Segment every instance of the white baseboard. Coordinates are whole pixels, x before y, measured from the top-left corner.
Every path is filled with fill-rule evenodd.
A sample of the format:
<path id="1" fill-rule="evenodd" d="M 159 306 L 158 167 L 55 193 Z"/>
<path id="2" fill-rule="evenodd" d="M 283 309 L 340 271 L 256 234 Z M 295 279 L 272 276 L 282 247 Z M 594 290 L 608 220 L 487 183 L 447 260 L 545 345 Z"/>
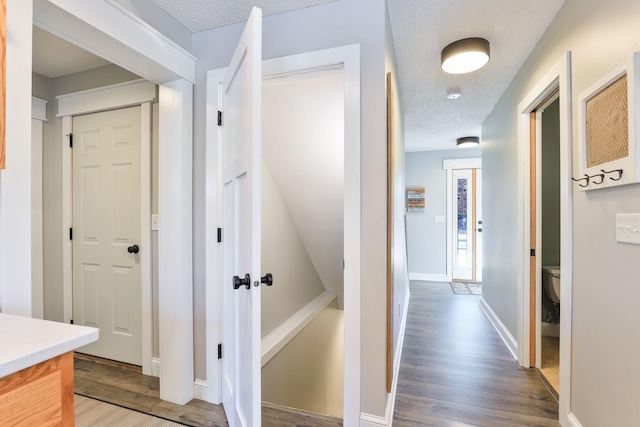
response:
<path id="1" fill-rule="evenodd" d="M 446 275 L 438 274 L 413 273 L 409 273 L 409 279 L 412 280 L 421 281 L 444 282 L 450 282 L 451 278 Z"/>
<path id="2" fill-rule="evenodd" d="M 160 359 L 154 357 L 152 360 L 152 376 L 156 377 L 160 377 Z"/>
<path id="3" fill-rule="evenodd" d="M 385 413 L 385 417 L 381 417 L 365 413 L 361 413 L 360 423 L 360 427 L 390 427 L 392 426 L 395 404 L 399 371 L 407 320 L 410 297 L 410 292 L 407 291 L 404 307 L 404 311 L 402 314 L 398 341 L 394 350 L 394 371 L 391 392 L 388 397 Z"/>
<path id="4" fill-rule="evenodd" d="M 517 353 L 518 355 L 518 344 L 517 342 L 496 314 L 484 299 L 485 298 L 480 298 L 480 306 L 483 311 L 494 327 L 510 351 L 515 360 L 518 360 Z"/>
<path id="5" fill-rule="evenodd" d="M 578 420 L 573 413 L 570 412 L 567 416 L 567 419 L 571 427 L 582 427 L 582 425 Z"/>
<path id="6" fill-rule="evenodd" d="M 387 421 L 385 417 L 380 417 L 365 413 L 361 413 L 360 422 L 359 427 L 388 427 Z"/>
<path id="7" fill-rule="evenodd" d="M 194 384 L 194 398 L 205 401 L 207 401 L 208 396 L 207 391 L 207 381 L 198 379 L 195 379 Z"/>

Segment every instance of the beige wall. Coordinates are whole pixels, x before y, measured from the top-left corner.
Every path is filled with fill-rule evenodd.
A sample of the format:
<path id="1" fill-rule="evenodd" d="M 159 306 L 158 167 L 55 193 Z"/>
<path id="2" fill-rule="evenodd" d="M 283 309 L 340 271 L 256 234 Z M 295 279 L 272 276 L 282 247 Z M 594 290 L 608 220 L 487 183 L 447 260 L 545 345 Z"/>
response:
<path id="1" fill-rule="evenodd" d="M 562 265 L 573 264 L 573 281 L 571 410 L 583 426 L 625 426 L 634 424 L 640 417 L 640 407 L 637 403 L 640 377 L 634 368 L 640 358 L 640 312 L 637 308 L 640 297 L 638 266 L 640 246 L 615 243 L 615 213 L 640 212 L 640 184 L 581 193 L 574 184 L 573 221 L 573 260 L 562 260 Z M 517 320 L 516 275 L 517 253 L 522 249 L 515 247 L 517 165 L 516 106 L 567 50 L 572 52 L 573 163 L 574 175 L 578 174 L 578 122 L 577 95 L 640 48 L 640 3 L 636 0 L 567 0 L 563 7 L 483 126 L 484 218 L 486 264 L 484 272 L 484 297 L 515 337 Z"/>
<path id="2" fill-rule="evenodd" d="M 270 287 L 263 286 L 261 295 L 262 299 L 261 325 L 263 338 L 275 329 L 325 290 L 319 277 L 311 261 L 274 180 L 266 163 L 262 161 L 262 268 L 263 274 L 272 273 L 274 278 L 274 286 Z"/>
<path id="3" fill-rule="evenodd" d="M 262 368 L 262 401 L 322 414 L 326 414 L 342 418 L 343 408 L 343 391 L 344 311 L 338 309 L 335 301 L 326 308 L 287 345 Z"/>

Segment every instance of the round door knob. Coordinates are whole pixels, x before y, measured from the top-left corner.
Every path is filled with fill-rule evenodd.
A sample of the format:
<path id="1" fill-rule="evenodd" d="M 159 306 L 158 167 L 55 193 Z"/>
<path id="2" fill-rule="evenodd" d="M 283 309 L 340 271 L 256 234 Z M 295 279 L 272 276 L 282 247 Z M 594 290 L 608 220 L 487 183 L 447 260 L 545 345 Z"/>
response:
<path id="1" fill-rule="evenodd" d="M 261 283 L 265 284 L 267 286 L 272 286 L 273 284 L 273 277 L 271 273 L 267 273 L 265 276 L 261 277 Z"/>
<path id="2" fill-rule="evenodd" d="M 129 246 L 127 250 L 128 250 L 129 253 L 137 254 L 139 251 L 139 246 L 137 245 L 131 245 L 133 246 Z"/>
<path id="3" fill-rule="evenodd" d="M 246 288 L 246 289 L 250 289 L 250 284 L 251 282 L 250 275 L 246 273 L 244 278 L 240 278 L 239 276 L 234 276 L 233 279 L 233 288 L 236 290 L 243 286 L 247 287 Z"/>

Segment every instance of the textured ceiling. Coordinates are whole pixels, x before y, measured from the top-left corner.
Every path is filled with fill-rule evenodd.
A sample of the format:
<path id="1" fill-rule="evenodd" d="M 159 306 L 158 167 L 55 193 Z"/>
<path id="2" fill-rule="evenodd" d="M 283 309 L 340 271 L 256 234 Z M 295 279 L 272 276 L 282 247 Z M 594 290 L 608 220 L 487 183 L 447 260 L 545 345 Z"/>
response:
<path id="1" fill-rule="evenodd" d="M 152 0 L 189 30 L 195 32 L 240 22 L 246 21 L 253 6 L 261 8 L 264 16 L 268 16 L 316 5 L 331 2 L 336 0 L 214 0 Z"/>
<path id="2" fill-rule="evenodd" d="M 387 0 L 390 20 L 397 60 L 401 102 L 405 115 L 406 151 L 438 150 L 455 148 L 455 140 L 460 136 L 479 135 L 481 126 L 564 2 L 559 0 Z M 227 25 L 246 20 L 253 5 L 263 8 L 263 15 L 267 16 L 338 0 L 152 0 L 192 32 Z M 440 70 L 440 52 L 448 43 L 467 37 L 484 37 L 491 43 L 491 60 L 483 69 L 464 75 L 449 75 Z M 86 56 L 91 54 L 82 51 L 73 53 L 70 48 L 58 49 L 44 43 L 35 31 L 34 36 L 34 65 L 34 70 L 42 74 L 55 76 L 103 65 Z M 447 100 L 446 95 L 447 89 L 461 89 L 462 97 L 456 100 Z M 58 53 L 41 60 L 47 52 L 62 52 L 72 56 L 73 60 Z M 76 61 L 80 62 L 80 69 L 71 67 Z"/>
<path id="3" fill-rule="evenodd" d="M 556 14 L 565 0 L 429 0 L 425 1 L 407 0 L 388 0 L 388 9 L 396 53 L 401 100 L 405 115 L 405 138 L 407 151 L 437 150 L 455 148 L 455 141 L 459 136 L 480 135 L 480 127 L 497 102 Z M 487 66 L 477 71 L 462 75 L 445 74 L 440 67 L 440 52 L 448 43 L 468 37 L 484 37 L 491 43 L 491 58 Z M 457 100 L 448 100 L 445 93 L 450 89 L 460 89 L 463 95 Z"/>

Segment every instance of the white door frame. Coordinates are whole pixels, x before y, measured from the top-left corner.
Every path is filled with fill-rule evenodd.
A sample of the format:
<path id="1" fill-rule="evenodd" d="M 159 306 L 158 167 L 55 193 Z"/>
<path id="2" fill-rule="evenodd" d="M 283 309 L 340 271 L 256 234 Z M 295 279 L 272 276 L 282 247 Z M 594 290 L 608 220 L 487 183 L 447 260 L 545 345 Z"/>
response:
<path id="1" fill-rule="evenodd" d="M 518 105 L 518 220 L 517 247 L 522 249 L 518 265 L 517 283 L 518 295 L 518 361 L 521 366 L 529 367 L 530 298 L 529 294 L 530 278 L 529 268 L 530 258 L 530 164 L 530 114 L 548 97 L 557 89 L 559 90 L 560 108 L 560 157 L 561 241 L 561 293 L 562 309 L 561 314 L 559 418 L 561 425 L 567 426 L 570 412 L 571 378 L 572 260 L 572 237 L 573 233 L 572 216 L 572 184 L 571 179 L 572 167 L 571 90 L 571 54 L 567 51 L 537 83 Z M 540 241 L 535 253 L 541 253 Z"/>
<path id="2" fill-rule="evenodd" d="M 351 45 L 263 61 L 263 77 L 281 75 L 339 66 L 344 68 L 345 90 L 345 193 L 345 239 L 344 243 L 345 257 L 344 280 L 345 284 L 344 303 L 345 308 L 344 389 L 344 425 L 358 425 L 360 420 L 361 348 L 361 192 L 360 159 L 360 45 Z M 217 112 L 219 108 L 218 87 L 224 77 L 226 69 L 210 70 L 207 75 L 207 103 L 206 204 L 206 261 L 207 361 L 208 402 L 219 403 L 221 399 L 221 366 L 217 356 L 217 346 L 221 338 L 221 284 L 219 278 L 220 251 L 216 236 L 220 221 L 219 185 L 220 179 L 219 154 L 219 129 L 217 125 Z"/>
<path id="3" fill-rule="evenodd" d="M 50 32 L 150 81 L 160 85 L 159 102 L 160 117 L 158 191 L 162 196 L 159 201 L 159 218 L 164 220 L 158 245 L 159 271 L 159 291 L 160 398 L 178 404 L 184 404 L 191 400 L 194 394 L 193 357 L 193 315 L 192 206 L 193 85 L 195 81 L 196 58 L 154 28 L 111 0 L 99 0 L 88 2 L 73 0 L 33 0 L 33 24 Z"/>
<path id="4" fill-rule="evenodd" d="M 453 275 L 453 232 L 453 169 L 477 169 L 482 168 L 482 158 L 460 158 L 458 159 L 443 159 L 443 169 L 445 169 L 447 174 L 446 207 L 446 221 L 447 245 L 446 252 L 447 256 L 446 267 L 446 275 L 442 281 L 451 282 Z"/>
<path id="5" fill-rule="evenodd" d="M 47 120 L 46 111 L 47 101 L 32 96 L 32 107 L 31 112 L 32 116 L 32 153 L 32 181 L 31 185 L 32 217 L 31 235 L 32 267 L 31 277 L 32 281 L 31 291 L 32 305 L 32 317 L 44 319 L 44 285 L 43 270 L 44 266 L 43 253 L 44 249 L 43 238 L 43 166 L 44 124 Z"/>
<path id="6" fill-rule="evenodd" d="M 62 132 L 60 139 L 64 141 L 63 160 L 63 226 L 62 233 L 67 236 L 72 223 L 73 202 L 72 168 L 73 151 L 69 146 L 69 136 L 72 132 L 72 116 L 127 107 L 137 104 L 141 106 L 140 120 L 141 126 L 140 144 L 141 158 L 140 167 L 141 237 L 139 245 L 142 249 L 140 255 L 142 302 L 141 306 L 142 320 L 142 348 L 143 374 L 152 375 L 152 287 L 151 270 L 152 266 L 151 233 L 151 128 L 152 111 L 151 103 L 156 100 L 156 85 L 141 79 L 129 82 L 58 96 L 58 117 L 62 118 Z M 64 292 L 63 309 L 65 323 L 72 319 L 72 241 L 67 237 L 63 242 L 63 286 Z"/>

